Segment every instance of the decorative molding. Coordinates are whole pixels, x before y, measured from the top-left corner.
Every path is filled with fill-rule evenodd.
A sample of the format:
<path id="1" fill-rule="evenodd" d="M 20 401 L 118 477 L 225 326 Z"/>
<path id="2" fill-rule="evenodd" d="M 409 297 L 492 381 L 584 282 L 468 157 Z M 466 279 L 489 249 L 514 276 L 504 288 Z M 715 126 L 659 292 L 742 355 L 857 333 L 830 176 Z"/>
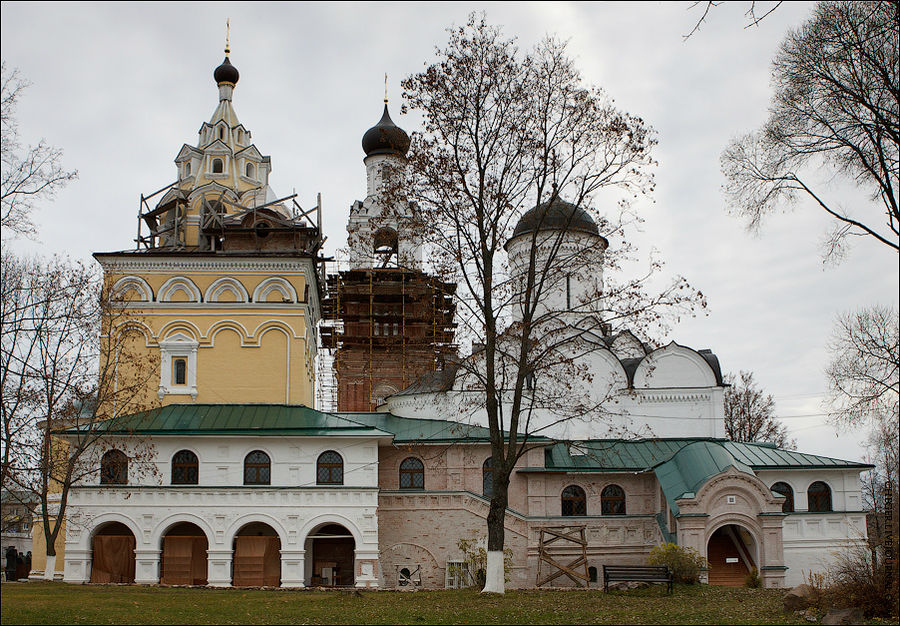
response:
<path id="1" fill-rule="evenodd" d="M 221 296 L 225 291 L 231 291 L 236 297 L 236 301 L 225 301 L 224 304 L 231 304 L 246 303 L 250 301 L 249 293 L 241 282 L 230 276 L 224 276 L 214 281 L 207 289 L 204 295 L 204 301 L 208 303 L 218 303 Z"/>
<path id="2" fill-rule="evenodd" d="M 200 290 L 192 280 L 184 276 L 174 276 L 169 279 L 160 287 L 158 295 L 158 302 L 173 303 L 171 299 L 172 295 L 180 290 L 185 292 L 190 299 L 188 302 L 173 302 L 176 304 L 199 303 L 203 300 Z"/>
<path id="3" fill-rule="evenodd" d="M 310 257 L 304 256 L 269 258 L 237 257 L 228 257 L 221 255 L 196 257 L 191 255 L 157 255 L 151 251 L 117 255 L 112 257 L 102 254 L 96 259 L 107 272 L 125 272 L 129 271 L 168 274 L 176 272 L 182 273 L 201 272 L 226 272 L 234 270 L 263 273 L 272 272 L 300 274 L 308 278 L 311 267 Z"/>

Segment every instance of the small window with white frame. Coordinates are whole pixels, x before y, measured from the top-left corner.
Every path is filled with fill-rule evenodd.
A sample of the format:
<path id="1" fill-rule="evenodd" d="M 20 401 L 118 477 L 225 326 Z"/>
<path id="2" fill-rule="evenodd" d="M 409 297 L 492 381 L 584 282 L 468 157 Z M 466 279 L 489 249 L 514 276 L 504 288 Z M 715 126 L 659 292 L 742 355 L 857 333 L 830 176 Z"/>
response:
<path id="1" fill-rule="evenodd" d="M 455 589 L 468 587 L 472 585 L 471 575 L 468 568 L 468 563 L 464 561 L 448 561 L 447 566 L 445 580 L 445 588 L 453 588 Z"/>
<path id="2" fill-rule="evenodd" d="M 160 384 L 158 395 L 160 399 L 169 394 L 190 394 L 195 400 L 197 395 L 197 354 L 198 342 L 184 333 L 178 332 L 159 342 L 161 362 L 160 373 Z"/>

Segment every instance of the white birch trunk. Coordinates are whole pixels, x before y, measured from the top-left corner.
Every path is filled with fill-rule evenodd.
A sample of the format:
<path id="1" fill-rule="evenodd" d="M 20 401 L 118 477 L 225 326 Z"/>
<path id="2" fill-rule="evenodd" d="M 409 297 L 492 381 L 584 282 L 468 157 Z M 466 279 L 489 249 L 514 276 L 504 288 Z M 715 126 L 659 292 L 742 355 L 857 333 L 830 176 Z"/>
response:
<path id="1" fill-rule="evenodd" d="M 56 555 L 51 556 L 47 554 L 46 558 L 46 562 L 43 579 L 53 581 L 56 571 Z"/>
<path id="2" fill-rule="evenodd" d="M 486 581 L 482 593 L 494 593 L 503 594 L 505 591 L 504 554 L 502 550 L 499 551 L 487 551 Z"/>

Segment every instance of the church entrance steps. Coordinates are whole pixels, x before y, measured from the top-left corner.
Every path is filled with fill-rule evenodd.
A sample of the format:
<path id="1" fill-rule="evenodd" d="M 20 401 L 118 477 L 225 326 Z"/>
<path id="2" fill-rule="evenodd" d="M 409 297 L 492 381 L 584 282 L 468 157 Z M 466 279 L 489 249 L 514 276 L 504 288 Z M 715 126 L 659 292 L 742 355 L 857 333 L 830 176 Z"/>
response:
<path id="1" fill-rule="evenodd" d="M 707 557 L 709 566 L 708 575 L 708 582 L 712 585 L 740 587 L 744 585 L 745 579 L 754 565 L 750 556 L 750 552 L 731 524 L 715 531 L 708 542 L 707 551 Z"/>

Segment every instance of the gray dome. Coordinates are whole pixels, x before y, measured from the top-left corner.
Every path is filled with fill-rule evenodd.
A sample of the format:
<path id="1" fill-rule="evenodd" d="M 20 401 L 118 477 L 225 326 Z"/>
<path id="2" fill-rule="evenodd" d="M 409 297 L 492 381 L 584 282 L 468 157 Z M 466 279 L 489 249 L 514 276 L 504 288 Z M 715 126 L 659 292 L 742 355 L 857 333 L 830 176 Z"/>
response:
<path id="1" fill-rule="evenodd" d="M 394 124 L 388 112 L 387 104 L 385 103 L 383 115 L 379 122 L 365 133 L 362 139 L 362 147 L 367 156 L 379 154 L 396 154 L 405 157 L 410 145 L 410 138 L 406 132 Z"/>
<path id="2" fill-rule="evenodd" d="M 521 235 L 542 230 L 562 230 L 574 232 L 582 232 L 599 236 L 599 230 L 597 224 L 587 211 L 580 207 L 556 197 L 550 202 L 545 202 L 526 212 L 515 227 L 511 240 Z"/>
<path id="3" fill-rule="evenodd" d="M 214 79 L 218 85 L 223 82 L 235 84 L 238 82 L 240 74 L 236 68 L 231 63 L 227 55 L 221 65 L 214 70 Z"/>

